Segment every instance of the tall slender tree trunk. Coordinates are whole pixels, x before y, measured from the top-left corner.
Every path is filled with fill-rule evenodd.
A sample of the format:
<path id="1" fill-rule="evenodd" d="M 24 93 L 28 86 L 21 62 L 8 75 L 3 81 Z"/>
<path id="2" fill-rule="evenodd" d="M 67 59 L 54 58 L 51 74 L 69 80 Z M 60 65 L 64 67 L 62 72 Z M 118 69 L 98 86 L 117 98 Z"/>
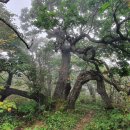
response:
<path id="1" fill-rule="evenodd" d="M 100 95 L 105 104 L 105 107 L 108 109 L 112 109 L 113 108 L 112 103 L 112 101 L 109 97 L 106 91 L 104 82 L 101 78 L 101 80 L 97 80 L 97 91 Z"/>
<path id="2" fill-rule="evenodd" d="M 69 93 L 71 88 L 70 83 L 70 63 L 71 57 L 70 50 L 66 49 L 64 49 L 60 52 L 62 53 L 62 58 L 61 67 L 59 73 L 59 78 L 57 82 L 56 88 L 53 96 L 54 99 L 59 99 L 66 100 L 67 97 Z"/>
<path id="3" fill-rule="evenodd" d="M 96 102 L 96 93 L 93 86 L 91 84 L 87 84 L 89 92 L 92 98 L 92 101 L 95 102 Z"/>
<path id="4" fill-rule="evenodd" d="M 50 67 L 48 69 L 48 73 L 49 75 L 47 77 L 47 89 L 48 93 L 47 91 L 48 95 L 47 93 L 48 97 L 52 98 L 51 97 L 51 93 L 52 85 L 52 77 Z"/>

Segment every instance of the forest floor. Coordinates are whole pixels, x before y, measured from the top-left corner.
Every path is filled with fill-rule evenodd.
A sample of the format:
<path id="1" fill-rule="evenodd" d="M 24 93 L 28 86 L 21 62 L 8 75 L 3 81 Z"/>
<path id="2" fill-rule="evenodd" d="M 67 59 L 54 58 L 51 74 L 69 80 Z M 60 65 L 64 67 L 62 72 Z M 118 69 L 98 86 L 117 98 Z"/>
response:
<path id="1" fill-rule="evenodd" d="M 40 106 L 40 112 L 36 111 L 35 105 L 37 105 L 33 102 L 28 100 L 16 98 L 14 99 L 13 97 L 13 101 L 16 100 L 17 104 L 17 113 L 7 113 L 0 118 L 0 130 L 102 130 L 100 129 L 107 130 L 129 130 L 130 122 L 130 113 L 125 113 L 118 109 L 110 110 L 109 111 L 104 109 L 103 105 L 100 101 L 94 102 L 82 102 L 78 101 L 76 104 L 76 109 L 72 111 L 65 111 L 61 110 L 57 111 L 45 111 L 44 106 Z"/>
<path id="2" fill-rule="evenodd" d="M 7 130 L 82 130 L 85 128 L 86 124 L 90 124 L 89 123 L 93 117 L 95 112 L 96 112 L 95 110 L 99 108 L 97 105 L 98 104 L 86 103 L 80 103 L 80 101 L 78 101 L 76 105 L 76 109 L 72 111 L 66 111 L 66 112 L 62 110 L 56 111 L 44 111 L 44 106 L 40 106 L 40 108 L 38 108 L 42 111 L 40 113 L 38 112 L 35 113 L 35 103 L 31 101 L 15 97 L 12 97 L 11 99 L 17 103 L 17 109 L 18 115 L 5 115 L 5 117 L 3 117 L 3 121 L 2 121 L 0 130 L 5 130 L 1 128 L 8 124 L 9 129 Z"/>
<path id="3" fill-rule="evenodd" d="M 91 111 L 89 112 L 79 121 L 74 129 L 75 130 L 83 130 L 88 123 L 90 123 L 94 115 L 94 111 Z"/>
<path id="4" fill-rule="evenodd" d="M 86 114 L 83 114 L 85 115 L 81 117 L 77 122 L 77 123 L 74 124 L 75 126 L 73 130 L 84 130 L 85 126 L 90 123 L 94 116 L 95 112 L 94 110 L 90 111 L 92 110 L 86 112 Z M 32 129 L 30 130 L 35 130 L 36 128 L 36 130 L 40 129 L 41 130 L 42 127 L 47 127 L 47 123 L 46 125 L 44 121 L 43 123 L 43 119 L 42 121 L 40 120 L 36 120 L 32 125 L 30 128 Z M 22 129 L 18 129 L 20 130 L 24 130 L 24 128 L 20 128 Z M 65 129 L 67 130 L 66 127 Z M 54 129 L 57 130 L 59 129 Z"/>

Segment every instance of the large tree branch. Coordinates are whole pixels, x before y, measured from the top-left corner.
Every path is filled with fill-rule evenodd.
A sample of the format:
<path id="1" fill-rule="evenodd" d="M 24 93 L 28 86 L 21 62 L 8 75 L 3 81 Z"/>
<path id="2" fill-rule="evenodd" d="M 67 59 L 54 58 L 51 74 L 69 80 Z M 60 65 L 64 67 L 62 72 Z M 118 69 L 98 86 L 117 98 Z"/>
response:
<path id="1" fill-rule="evenodd" d="M 102 75 L 102 76 L 104 80 L 104 81 L 113 86 L 114 86 L 114 87 L 118 92 L 123 91 L 125 90 L 120 87 L 115 83 L 109 80 Z"/>
<path id="2" fill-rule="evenodd" d="M 12 30 L 13 30 L 20 40 L 25 44 L 28 49 L 30 49 L 33 43 L 31 43 L 30 47 L 27 42 L 23 39 L 23 37 L 12 25 L 2 18 L 0 18 L 0 22 L 1 21 L 5 24 Z"/>
<path id="3" fill-rule="evenodd" d="M 122 41 L 125 40 L 120 37 L 120 36 L 113 37 L 109 35 L 105 36 L 100 39 L 97 39 L 93 38 L 88 34 L 83 33 L 81 34 L 74 39 L 72 43 L 72 45 L 76 45 L 76 43 L 77 43 L 81 40 L 85 38 L 86 38 L 90 41 L 96 43 L 109 44 L 111 45 L 116 42 Z M 127 40 L 129 39 L 125 39 L 126 40 Z"/>
<path id="4" fill-rule="evenodd" d="M 130 20 L 130 16 L 129 16 L 117 24 L 121 25 L 127 21 L 129 21 Z"/>
<path id="5" fill-rule="evenodd" d="M 115 83 L 114 84 L 115 80 L 113 78 L 114 82 L 111 81 L 104 77 L 101 72 L 99 68 L 99 65 L 97 64 L 101 64 L 105 65 L 105 66 L 108 71 L 108 74 L 109 72 L 110 74 L 108 65 L 104 62 L 100 60 L 94 58 L 93 60 L 89 60 L 89 62 L 95 65 L 95 69 L 98 70 L 94 72 L 98 73 L 96 74 L 100 76 L 98 77 L 102 77 L 103 80 L 109 84 L 113 86 L 114 86 L 114 87 L 118 92 L 122 91 L 126 91 L 120 87 Z M 82 59 L 84 60 L 83 57 Z M 128 92 L 127 91 L 127 93 L 128 93 Z"/>
<path id="6" fill-rule="evenodd" d="M 89 36 L 91 35 L 83 33 L 81 34 L 74 39 L 72 44 L 74 45 L 82 39 L 86 38 L 85 37 L 89 38 L 87 39 L 91 41 L 91 42 L 98 43 L 104 43 L 105 42 L 104 39 L 102 39 L 98 40 L 91 37 Z"/>
<path id="7" fill-rule="evenodd" d="M 113 44 L 110 45 L 113 46 L 113 47 L 118 49 L 119 50 L 120 50 L 124 53 L 128 55 L 130 55 L 130 52 L 126 50 L 120 46 L 113 43 Z"/>
<path id="8" fill-rule="evenodd" d="M 82 39 L 86 38 L 90 41 L 96 43 L 101 43 L 106 45 L 110 44 L 109 45 L 113 46 L 113 47 L 118 49 L 121 50 L 121 51 L 127 53 L 125 54 L 130 54 L 130 53 L 118 45 L 116 45 L 117 42 L 128 41 L 130 41 L 130 38 L 126 37 L 128 38 L 123 38 L 119 36 L 111 37 L 113 36 L 107 35 L 109 36 L 104 36 L 104 37 L 98 40 L 93 38 L 88 35 L 90 34 L 84 34 L 86 33 L 82 34 L 81 34 L 73 40 L 72 45 L 73 48 L 75 48 L 75 45 Z"/>
<path id="9" fill-rule="evenodd" d="M 102 77 L 103 80 L 109 84 L 115 87 L 114 87 L 118 92 L 123 91 L 127 93 L 129 92 L 126 92 L 123 88 L 119 87 L 119 85 L 116 84 L 116 81 L 113 79 L 113 81 L 111 81 L 103 76 L 103 74 L 101 72 L 100 69 L 99 69 L 98 64 L 96 63 L 96 60 L 98 63 L 101 63 L 104 64 L 106 66 L 106 68 L 108 70 L 108 73 L 111 73 L 109 72 L 109 68 L 106 63 L 100 60 L 95 59 L 95 61 L 91 61 L 91 63 L 93 63 L 95 65 L 95 67 L 98 73 L 99 77 Z M 114 81 L 114 82 L 113 82 Z"/>
<path id="10" fill-rule="evenodd" d="M 0 2 L 5 3 L 9 2 L 9 0 L 0 0 Z"/>
<path id="11" fill-rule="evenodd" d="M 101 38 L 100 39 L 94 38 L 91 37 L 91 34 L 87 33 L 88 34 L 84 33 L 81 33 L 79 36 L 75 37 L 72 43 L 73 46 L 74 44 L 74 46 L 81 40 L 85 38 L 86 38 L 90 41 L 96 43 L 100 43 L 113 45 L 114 44 L 117 42 L 127 41 L 130 42 L 130 38 L 129 37 L 127 29 L 126 31 L 126 35 L 121 32 L 122 23 L 123 24 L 124 24 L 128 21 L 130 20 L 130 16 L 127 16 L 126 18 L 121 21 L 118 20 L 116 12 L 119 10 L 123 3 L 117 3 L 116 7 L 113 12 L 113 16 L 112 16 L 114 20 L 114 22 L 116 26 L 116 34 L 118 34 L 114 36 L 113 34 L 113 36 L 109 34 L 104 36 Z M 115 44 L 114 46 L 115 48 L 115 46 L 117 47 Z"/>
<path id="12" fill-rule="evenodd" d="M 124 36 L 121 31 L 121 25 L 130 20 L 130 16 L 126 17 L 124 20 L 120 21 L 118 19 L 116 14 L 118 10 L 118 9 L 122 8 L 120 6 L 120 4 L 118 4 L 113 12 L 113 19 L 116 25 L 116 33 L 120 36 L 122 40 L 126 40 L 130 41 L 130 37 L 129 39 L 128 35 Z"/>
<path id="13" fill-rule="evenodd" d="M 124 41 L 125 39 L 125 38 L 121 32 L 121 30 L 120 32 L 121 24 L 119 24 L 116 16 L 116 12 L 114 10 L 113 17 L 114 21 L 116 25 L 116 32 Z"/>
<path id="14" fill-rule="evenodd" d="M 36 102 L 43 103 L 46 97 L 42 94 L 41 93 L 37 94 L 36 93 L 30 94 L 29 92 L 25 91 L 12 88 L 7 88 L 6 90 L 0 91 L 0 95 L 4 97 L 2 100 L 6 100 L 4 99 L 11 95 L 16 95 L 31 99 L 35 100 Z"/>

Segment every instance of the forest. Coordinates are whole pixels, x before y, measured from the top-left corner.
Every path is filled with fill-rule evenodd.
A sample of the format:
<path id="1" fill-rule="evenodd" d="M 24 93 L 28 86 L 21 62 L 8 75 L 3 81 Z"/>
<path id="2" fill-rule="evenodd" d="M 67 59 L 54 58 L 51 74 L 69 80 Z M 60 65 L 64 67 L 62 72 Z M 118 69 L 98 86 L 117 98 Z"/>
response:
<path id="1" fill-rule="evenodd" d="M 22 8 L 19 18 L 20 23 L 14 22 L 15 20 L 16 14 L 12 13 L 6 6 L 10 1 L 10 3 L 14 0 L 0 0 L 0 130 L 130 130 L 130 48 L 130 0 L 31 0 L 31 7 Z"/>

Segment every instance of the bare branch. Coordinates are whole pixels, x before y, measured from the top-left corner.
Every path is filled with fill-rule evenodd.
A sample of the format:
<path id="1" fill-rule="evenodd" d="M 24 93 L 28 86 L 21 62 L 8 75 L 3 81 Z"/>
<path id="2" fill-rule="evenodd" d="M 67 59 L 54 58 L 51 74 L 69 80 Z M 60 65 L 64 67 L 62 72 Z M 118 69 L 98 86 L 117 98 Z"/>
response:
<path id="1" fill-rule="evenodd" d="M 102 77 L 104 80 L 104 81 L 113 86 L 114 86 L 114 87 L 118 92 L 122 91 L 126 91 L 120 87 L 115 83 L 109 80 L 102 75 Z"/>
<path id="2" fill-rule="evenodd" d="M 104 39 L 98 40 L 95 39 L 90 37 L 89 34 L 82 33 L 84 34 L 81 34 L 73 40 L 73 45 L 74 45 L 82 39 L 86 37 L 92 42 L 97 43 L 104 43 L 105 42 Z"/>
<path id="3" fill-rule="evenodd" d="M 10 1 L 8 0 L 0 0 L 0 2 L 4 3 L 8 3 Z"/>
<path id="4" fill-rule="evenodd" d="M 116 84 L 116 81 L 113 79 L 113 81 L 108 80 L 106 77 L 104 77 L 99 68 L 98 64 L 96 63 L 96 60 L 97 62 L 104 64 L 107 70 L 108 70 L 108 73 L 111 73 L 109 72 L 109 68 L 106 63 L 100 60 L 95 59 L 95 61 L 91 61 L 91 63 L 93 63 L 95 65 L 95 68 L 96 68 L 97 72 L 100 72 L 97 74 L 102 77 L 105 82 L 107 82 L 109 84 L 115 87 L 114 87 L 118 92 L 123 91 L 126 92 L 124 89 L 122 89 L 121 87 L 119 87 L 119 85 Z M 114 82 L 113 82 L 114 81 Z M 127 93 L 128 93 L 128 92 Z"/>
<path id="5" fill-rule="evenodd" d="M 120 30 L 121 30 L 121 25 L 125 23 L 125 22 L 130 20 L 130 16 L 129 16 L 120 22 L 119 21 L 117 18 L 116 14 L 118 9 L 120 8 L 120 4 L 119 3 L 116 7 L 116 8 L 113 12 L 113 18 L 116 25 L 116 32 L 120 37 L 122 40 L 126 40 L 130 41 L 130 37 L 129 39 L 127 34 L 125 37 Z"/>
<path id="6" fill-rule="evenodd" d="M 4 81 L 7 81 L 3 78 L 0 74 L 0 78 Z"/>
<path id="7" fill-rule="evenodd" d="M 117 24 L 121 25 L 127 21 L 129 21 L 130 20 L 130 16 L 126 18 Z"/>
<path id="8" fill-rule="evenodd" d="M 13 30 L 20 40 L 25 44 L 28 49 L 30 49 L 33 43 L 31 43 L 30 47 L 26 41 L 25 41 L 20 33 L 9 23 L 2 18 L 0 18 L 0 22 L 1 21 L 5 24 L 12 30 Z"/>
<path id="9" fill-rule="evenodd" d="M 121 26 L 121 24 L 119 24 L 116 16 L 116 12 L 114 10 L 113 17 L 114 21 L 116 25 L 116 32 L 121 38 L 125 40 L 123 35 L 120 30 Z"/>
<path id="10" fill-rule="evenodd" d="M 128 55 L 130 55 L 130 52 L 124 49 L 118 45 L 114 44 L 111 44 L 112 46 L 120 50 L 124 53 Z"/>

